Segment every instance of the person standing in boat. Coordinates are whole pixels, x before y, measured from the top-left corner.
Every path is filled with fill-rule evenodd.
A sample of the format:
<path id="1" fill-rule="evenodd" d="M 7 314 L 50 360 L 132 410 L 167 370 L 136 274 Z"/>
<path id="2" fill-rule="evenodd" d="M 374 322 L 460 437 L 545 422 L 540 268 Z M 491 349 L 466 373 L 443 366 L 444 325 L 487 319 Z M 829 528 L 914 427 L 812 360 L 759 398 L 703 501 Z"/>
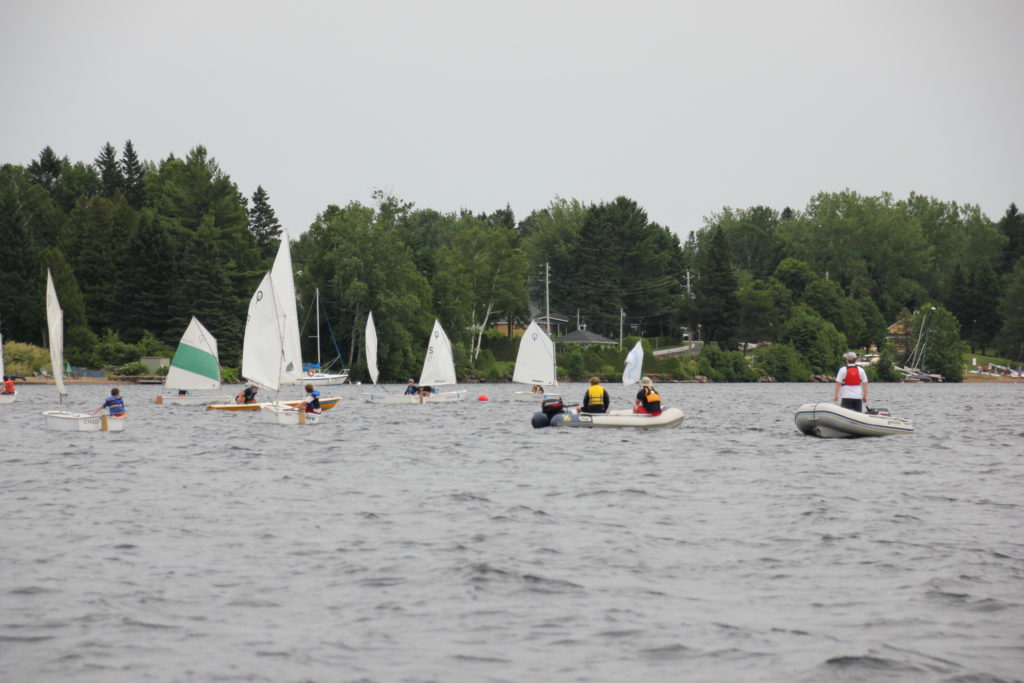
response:
<path id="1" fill-rule="evenodd" d="M 643 376 L 640 381 L 641 387 L 636 396 L 636 401 L 634 409 L 634 413 L 647 414 L 654 416 L 660 415 L 662 411 L 660 396 L 653 386 L 652 380 L 647 376 Z"/>
<path id="2" fill-rule="evenodd" d="M 852 350 L 843 355 L 847 364 L 838 371 L 834 390 L 833 402 L 841 400 L 840 407 L 862 412 L 868 400 L 868 382 L 867 373 L 855 364 L 858 355 Z"/>
<path id="3" fill-rule="evenodd" d="M 318 414 L 322 412 L 320 401 L 320 392 L 314 389 L 313 384 L 306 384 L 304 388 L 307 394 L 303 401 L 305 412 Z"/>
<path id="4" fill-rule="evenodd" d="M 94 410 L 93 415 L 106 408 L 110 417 L 123 418 L 126 416 L 123 398 L 120 394 L 118 387 L 113 387 L 111 391 L 110 395 L 101 406 Z"/>
<path id="5" fill-rule="evenodd" d="M 600 379 L 595 376 L 590 379 L 590 385 L 583 399 L 583 404 L 580 410 L 583 413 L 605 413 L 608 409 L 610 398 L 608 393 L 600 383 Z"/>

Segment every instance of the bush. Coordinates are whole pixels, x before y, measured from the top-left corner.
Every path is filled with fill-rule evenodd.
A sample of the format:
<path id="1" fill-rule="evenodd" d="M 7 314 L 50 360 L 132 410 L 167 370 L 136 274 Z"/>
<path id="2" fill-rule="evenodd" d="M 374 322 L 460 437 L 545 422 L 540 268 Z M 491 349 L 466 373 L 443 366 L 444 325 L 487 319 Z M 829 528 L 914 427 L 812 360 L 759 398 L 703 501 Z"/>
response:
<path id="1" fill-rule="evenodd" d="M 3 348 L 5 363 L 5 371 L 8 375 L 25 376 L 30 376 L 41 370 L 50 366 L 50 360 L 49 351 L 44 348 L 21 342 L 5 342 Z"/>
<path id="2" fill-rule="evenodd" d="M 755 365 L 763 374 L 771 377 L 780 382 L 791 382 L 808 381 L 812 374 L 810 366 L 797 350 L 793 347 L 785 344 L 777 344 L 758 349 L 754 354 Z"/>
<path id="3" fill-rule="evenodd" d="M 150 375 L 150 370 L 143 364 L 137 361 L 117 367 L 110 373 L 117 376 L 137 376 Z"/>

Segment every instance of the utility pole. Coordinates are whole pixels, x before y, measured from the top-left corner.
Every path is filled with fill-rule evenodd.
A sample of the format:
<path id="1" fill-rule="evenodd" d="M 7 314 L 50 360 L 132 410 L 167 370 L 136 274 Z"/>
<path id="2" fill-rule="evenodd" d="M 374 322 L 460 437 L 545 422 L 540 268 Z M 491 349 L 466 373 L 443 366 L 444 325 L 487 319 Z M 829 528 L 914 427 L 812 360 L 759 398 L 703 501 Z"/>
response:
<path id="1" fill-rule="evenodd" d="M 546 315 L 546 327 L 548 336 L 551 337 L 550 303 L 549 294 L 549 279 L 550 269 L 549 262 L 545 262 L 545 293 Z"/>
<path id="2" fill-rule="evenodd" d="M 619 350 L 622 350 L 623 346 L 623 337 L 624 315 L 624 309 L 620 307 L 620 325 L 619 346 Z"/>

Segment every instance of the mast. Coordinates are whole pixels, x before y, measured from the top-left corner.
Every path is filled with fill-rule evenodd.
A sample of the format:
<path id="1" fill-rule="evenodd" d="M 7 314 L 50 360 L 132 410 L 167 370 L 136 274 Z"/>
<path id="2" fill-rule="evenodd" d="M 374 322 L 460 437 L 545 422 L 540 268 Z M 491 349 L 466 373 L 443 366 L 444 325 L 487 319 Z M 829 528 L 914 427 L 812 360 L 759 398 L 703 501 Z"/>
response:
<path id="1" fill-rule="evenodd" d="M 550 304 L 549 291 L 549 281 L 550 267 L 549 262 L 545 262 L 545 294 L 546 316 L 546 330 L 549 337 L 551 337 Z"/>
<path id="2" fill-rule="evenodd" d="M 321 371 L 320 362 L 321 364 L 320 351 L 320 331 L 319 308 L 319 289 L 318 286 L 315 290 L 316 321 L 316 340 L 317 362 L 317 372 Z"/>

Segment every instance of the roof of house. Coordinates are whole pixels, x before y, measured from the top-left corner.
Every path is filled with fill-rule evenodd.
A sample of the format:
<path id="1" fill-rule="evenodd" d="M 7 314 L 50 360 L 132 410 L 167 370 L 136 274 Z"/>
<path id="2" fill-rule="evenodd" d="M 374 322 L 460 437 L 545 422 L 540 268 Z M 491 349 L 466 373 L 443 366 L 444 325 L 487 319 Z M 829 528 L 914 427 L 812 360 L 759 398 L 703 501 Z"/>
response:
<path id="1" fill-rule="evenodd" d="M 610 345 L 618 343 L 615 341 L 607 338 L 595 333 L 584 330 L 577 330 L 559 337 L 554 341 L 561 343 L 569 343 L 585 345 L 590 344 L 606 344 Z"/>

